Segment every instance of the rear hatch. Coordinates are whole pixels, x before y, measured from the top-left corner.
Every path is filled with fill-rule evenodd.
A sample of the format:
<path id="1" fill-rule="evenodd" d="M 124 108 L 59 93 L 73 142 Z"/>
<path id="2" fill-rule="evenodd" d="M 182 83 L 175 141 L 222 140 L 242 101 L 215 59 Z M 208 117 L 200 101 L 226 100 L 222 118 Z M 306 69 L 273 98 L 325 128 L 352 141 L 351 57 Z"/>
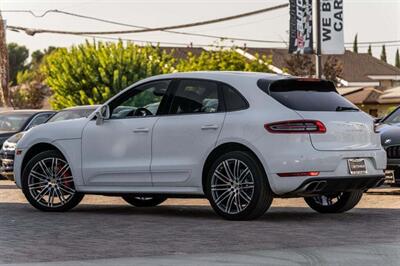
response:
<path id="1" fill-rule="evenodd" d="M 316 120 L 322 122 L 326 128 L 326 132 L 318 134 L 310 134 L 311 142 L 315 149 L 327 151 L 364 150 L 373 150 L 380 149 L 380 138 L 374 131 L 373 119 L 368 115 L 360 110 L 344 97 L 340 96 L 332 82 L 310 79 L 284 79 L 272 83 L 269 87 L 268 93 L 279 102 L 289 108 L 297 112 L 300 116 L 306 120 Z"/>

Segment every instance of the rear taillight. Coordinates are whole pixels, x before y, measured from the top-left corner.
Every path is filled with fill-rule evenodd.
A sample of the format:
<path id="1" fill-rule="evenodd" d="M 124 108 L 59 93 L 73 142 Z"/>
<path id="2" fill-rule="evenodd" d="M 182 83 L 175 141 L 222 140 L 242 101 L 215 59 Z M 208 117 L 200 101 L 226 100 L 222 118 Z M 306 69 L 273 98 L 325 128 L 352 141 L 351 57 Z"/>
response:
<path id="1" fill-rule="evenodd" d="M 284 121 L 267 124 L 264 125 L 265 129 L 272 133 L 320 133 L 325 133 L 326 129 L 325 125 L 321 122 L 316 120 L 294 120 L 290 121 Z"/>

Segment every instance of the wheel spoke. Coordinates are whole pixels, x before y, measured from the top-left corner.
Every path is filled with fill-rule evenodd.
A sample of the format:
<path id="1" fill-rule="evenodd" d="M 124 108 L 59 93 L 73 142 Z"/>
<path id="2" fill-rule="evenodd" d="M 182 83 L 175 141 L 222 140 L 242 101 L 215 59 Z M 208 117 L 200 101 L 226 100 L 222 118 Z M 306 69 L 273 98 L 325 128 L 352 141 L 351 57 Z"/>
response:
<path id="1" fill-rule="evenodd" d="M 246 202 L 247 205 L 251 200 L 251 196 L 250 198 L 244 191 L 240 191 L 239 189 L 239 194 Z"/>
<path id="2" fill-rule="evenodd" d="M 68 164 L 66 164 L 56 173 L 56 177 L 59 178 L 63 177 L 66 172 L 70 169 Z"/>
<path id="3" fill-rule="evenodd" d="M 52 187 L 48 188 L 50 189 L 50 192 L 48 198 L 48 203 L 47 201 L 48 207 L 53 207 L 54 201 L 54 188 Z"/>
<path id="4" fill-rule="evenodd" d="M 53 176 L 52 175 L 52 174 L 44 162 L 44 160 L 43 160 L 39 162 L 39 166 L 40 166 L 44 174 L 45 174 L 49 177 Z"/>
<path id="5" fill-rule="evenodd" d="M 58 185 L 60 186 L 60 190 L 63 191 L 68 194 L 74 194 L 75 192 L 75 190 L 71 188 L 68 187 L 63 184 Z"/>
<path id="6" fill-rule="evenodd" d="M 29 189 L 32 190 L 41 189 L 47 186 L 48 185 L 48 181 L 40 181 L 40 182 L 29 184 Z"/>
<path id="7" fill-rule="evenodd" d="M 252 173 L 250 172 L 249 168 L 245 167 L 247 168 L 242 172 L 238 178 L 238 182 L 241 183 L 242 183 L 245 178 L 250 174 Z"/>
<path id="8" fill-rule="evenodd" d="M 238 194 L 236 194 L 236 199 L 235 197 L 237 210 L 239 212 L 243 211 L 242 210 L 242 208 L 240 200 L 240 195 Z"/>
<path id="9" fill-rule="evenodd" d="M 59 199 L 62 204 L 65 204 L 66 200 L 63 194 L 60 190 L 59 186 L 58 185 L 55 189 L 55 191 Z"/>
<path id="10" fill-rule="evenodd" d="M 229 197 L 227 201 L 226 207 L 225 208 L 225 212 L 230 213 L 231 213 L 231 211 L 232 205 L 236 196 L 234 192 L 231 192 L 229 195 Z"/>
<path id="11" fill-rule="evenodd" d="M 221 205 L 219 204 L 223 202 L 222 201 L 226 199 L 230 194 L 231 191 L 229 190 L 227 190 L 221 194 L 215 201 L 216 204 L 219 205 Z"/>
<path id="12" fill-rule="evenodd" d="M 228 161 L 224 161 L 223 164 L 224 169 L 230 180 L 233 180 L 231 181 L 235 180 L 233 175 L 229 166 Z"/>
<path id="13" fill-rule="evenodd" d="M 48 181 L 49 177 L 33 170 L 31 170 L 30 175 L 40 180 L 47 181 Z"/>
<path id="14" fill-rule="evenodd" d="M 234 164 L 233 174 L 235 181 L 238 181 L 239 176 L 240 162 L 237 160 L 236 161 L 235 159 Z"/>
<path id="15" fill-rule="evenodd" d="M 220 180 L 226 184 L 230 184 L 231 182 L 230 178 L 224 175 L 220 172 L 217 170 L 215 170 L 214 175 L 216 177 Z"/>
<path id="16" fill-rule="evenodd" d="M 47 186 L 41 190 L 36 196 L 35 199 L 36 201 L 40 201 L 47 193 L 49 188 L 49 186 Z"/>

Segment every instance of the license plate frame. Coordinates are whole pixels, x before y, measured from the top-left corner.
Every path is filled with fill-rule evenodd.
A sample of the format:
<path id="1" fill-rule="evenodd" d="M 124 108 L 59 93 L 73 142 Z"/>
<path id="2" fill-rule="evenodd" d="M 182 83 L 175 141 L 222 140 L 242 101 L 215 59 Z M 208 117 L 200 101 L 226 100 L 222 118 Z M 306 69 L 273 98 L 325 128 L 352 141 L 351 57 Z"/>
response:
<path id="1" fill-rule="evenodd" d="M 350 175 L 363 175 L 367 174 L 367 169 L 365 159 L 355 158 L 351 159 L 348 159 L 347 162 Z"/>

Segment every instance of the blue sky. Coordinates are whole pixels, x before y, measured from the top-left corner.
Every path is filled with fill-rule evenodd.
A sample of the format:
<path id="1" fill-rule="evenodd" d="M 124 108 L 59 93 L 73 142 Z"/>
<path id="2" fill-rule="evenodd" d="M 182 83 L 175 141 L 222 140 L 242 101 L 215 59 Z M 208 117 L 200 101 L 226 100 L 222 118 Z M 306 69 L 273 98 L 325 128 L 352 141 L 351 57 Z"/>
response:
<path id="1" fill-rule="evenodd" d="M 48 9 L 57 9 L 132 24 L 150 27 L 170 25 L 192 22 L 222 17 L 288 2 L 280 0 L 216 0 L 212 1 L 188 0 L 161 1 L 147 0 L 119 0 L 115 1 L 93 0 L 53 0 L 49 1 L 29 0 L 3 0 L 0 4 L 0 10 L 30 9 L 39 14 Z M 400 40 L 400 0 L 344 0 L 345 42 L 352 42 L 356 33 L 358 33 L 360 42 L 367 41 Z M 182 31 L 249 38 L 255 39 L 287 41 L 289 24 L 288 8 L 242 19 L 200 27 L 183 29 Z M 112 25 L 80 19 L 60 14 L 49 14 L 42 18 L 35 18 L 28 14 L 6 13 L 2 14 L 9 25 L 14 25 L 41 28 L 69 30 L 110 30 L 127 29 L 127 27 Z M 31 51 L 44 48 L 50 45 L 57 46 L 69 46 L 83 42 L 85 38 L 75 36 L 40 34 L 32 37 L 22 33 L 7 31 L 7 42 L 15 42 L 26 45 Z M 156 32 L 113 36 L 141 40 L 202 44 L 212 44 L 217 40 L 201 37 L 193 37 Z M 395 50 L 400 47 L 400 41 L 396 47 L 387 47 L 389 62 L 393 63 Z M 373 52 L 375 56 L 379 57 L 382 47 L 374 47 Z M 247 46 L 268 46 L 260 43 L 247 43 Z M 360 52 L 366 52 L 367 47 L 360 47 Z M 231 45 L 231 41 L 225 41 L 224 45 Z M 244 42 L 235 42 L 237 46 Z M 267 45 L 277 47 L 283 45 Z"/>

